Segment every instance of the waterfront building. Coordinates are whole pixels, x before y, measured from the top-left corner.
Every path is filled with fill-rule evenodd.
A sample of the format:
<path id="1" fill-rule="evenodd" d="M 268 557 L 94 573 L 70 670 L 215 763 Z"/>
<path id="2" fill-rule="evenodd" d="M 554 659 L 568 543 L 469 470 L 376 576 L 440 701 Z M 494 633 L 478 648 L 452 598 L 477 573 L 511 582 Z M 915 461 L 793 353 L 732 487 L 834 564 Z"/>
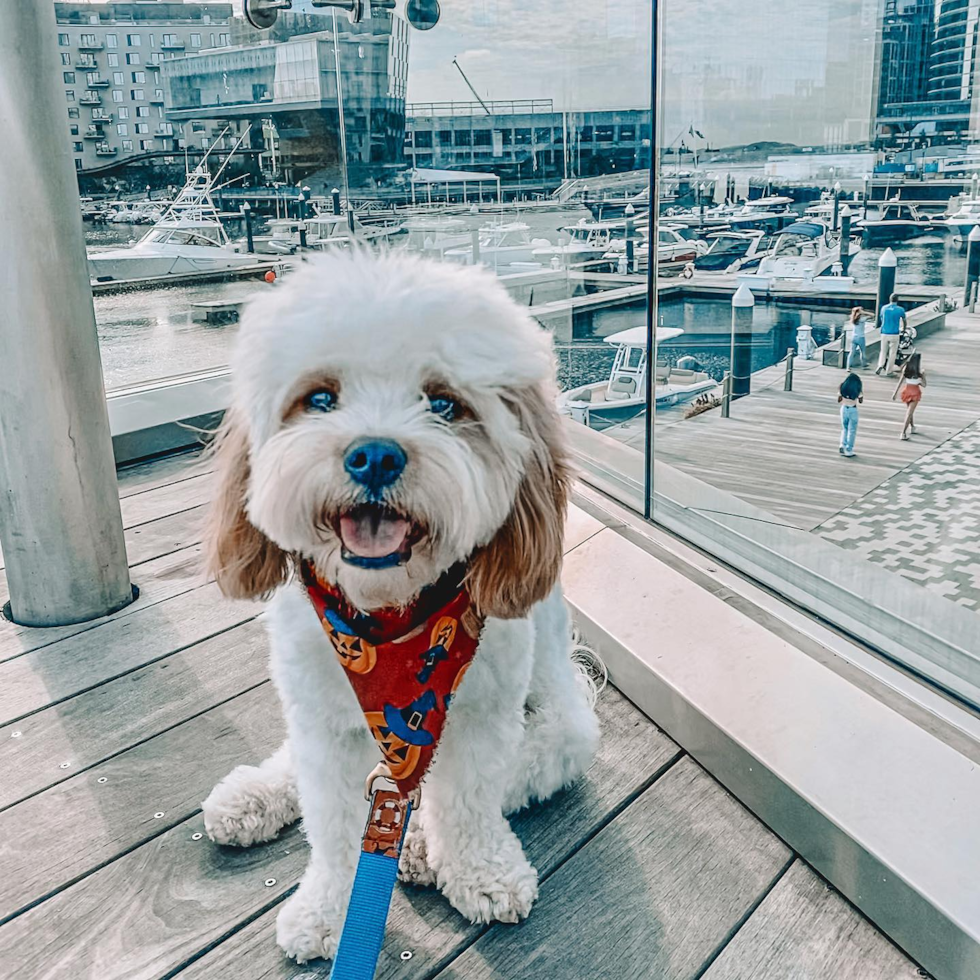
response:
<path id="1" fill-rule="evenodd" d="M 55 2 L 61 77 L 65 94 L 68 132 L 77 171 L 87 174 L 111 173 L 129 159 L 161 160 L 181 152 L 179 131 L 167 117 L 161 73 L 162 65 L 185 52 L 227 46 L 230 42 L 230 25 L 234 18 L 232 3 L 186 3 L 182 0 L 119 2 L 112 0 L 106 3 Z"/>
<path id="2" fill-rule="evenodd" d="M 408 104 L 405 137 L 405 159 L 414 168 L 490 170 L 504 178 L 557 183 L 566 177 L 589 176 L 642 169 L 649 166 L 651 138 L 649 109 L 631 108 L 584 111 L 558 111 L 550 99 L 514 101 L 421 103 Z"/>
<path id="3" fill-rule="evenodd" d="M 408 68 L 408 33 L 406 21 L 388 9 L 374 8 L 358 25 L 350 25 L 346 17 L 338 18 L 337 45 L 322 16 L 282 14 L 272 38 L 257 35 L 243 23 L 236 24 L 231 46 L 185 53 L 163 65 L 162 78 L 169 121 L 182 127 L 187 147 L 206 146 L 213 128 L 230 123 L 237 132 L 252 124 L 246 146 L 259 151 L 265 180 L 311 183 L 317 193 L 341 181 L 341 118 L 339 106 L 342 94 L 348 170 L 352 186 L 369 181 L 384 183 L 386 170 L 404 170 L 405 98 Z M 338 93 L 337 63 L 342 77 Z"/>

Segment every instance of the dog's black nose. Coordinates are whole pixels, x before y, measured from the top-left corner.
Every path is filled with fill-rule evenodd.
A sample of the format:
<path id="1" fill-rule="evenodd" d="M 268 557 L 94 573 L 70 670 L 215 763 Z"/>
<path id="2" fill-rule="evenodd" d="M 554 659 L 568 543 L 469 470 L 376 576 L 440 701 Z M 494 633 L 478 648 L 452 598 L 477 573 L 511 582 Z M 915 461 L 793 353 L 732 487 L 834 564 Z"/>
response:
<path id="1" fill-rule="evenodd" d="M 407 463 L 406 453 L 398 443 L 390 440 L 373 440 L 354 444 L 348 448 L 345 460 L 345 469 L 354 480 L 373 492 L 377 492 L 393 483 L 400 477 Z"/>

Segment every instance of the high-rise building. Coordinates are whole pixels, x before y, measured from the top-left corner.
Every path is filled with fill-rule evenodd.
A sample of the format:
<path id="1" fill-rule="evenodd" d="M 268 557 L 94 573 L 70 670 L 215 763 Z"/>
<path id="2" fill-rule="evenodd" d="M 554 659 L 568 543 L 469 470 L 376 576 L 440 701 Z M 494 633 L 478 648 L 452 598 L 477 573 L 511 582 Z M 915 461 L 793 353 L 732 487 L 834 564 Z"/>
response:
<path id="1" fill-rule="evenodd" d="M 233 8 L 231 3 L 185 3 L 180 0 L 133 0 L 107 3 L 55 2 L 61 72 L 65 91 L 68 129 L 77 171 L 99 173 L 131 157 L 162 157 L 180 152 L 180 134 L 166 114 L 161 65 L 185 52 L 229 45 Z"/>
<path id="2" fill-rule="evenodd" d="M 935 0 L 886 0 L 881 29 L 879 85 L 877 102 L 879 115 L 886 105 L 924 102 L 929 97 L 930 77 L 930 65 L 933 51 Z"/>

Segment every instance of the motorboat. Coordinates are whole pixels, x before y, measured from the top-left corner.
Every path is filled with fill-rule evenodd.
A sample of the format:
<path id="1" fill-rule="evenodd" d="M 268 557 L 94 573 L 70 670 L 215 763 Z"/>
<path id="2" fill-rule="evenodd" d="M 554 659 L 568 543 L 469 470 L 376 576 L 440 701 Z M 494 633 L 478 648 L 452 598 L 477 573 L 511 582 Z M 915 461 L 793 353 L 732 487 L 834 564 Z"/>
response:
<path id="1" fill-rule="evenodd" d="M 410 251 L 423 253 L 434 256 L 443 257 L 446 250 L 460 248 L 471 243 L 472 234 L 464 220 L 457 218 L 422 215 L 409 218 L 402 223 L 402 229 L 407 236 L 400 246 Z"/>
<path id="2" fill-rule="evenodd" d="M 791 209 L 792 198 L 781 196 L 771 196 L 747 201 L 740 205 L 723 206 L 716 212 L 719 217 L 728 216 L 728 224 L 734 230 L 756 229 L 769 230 L 778 229 L 795 220 L 797 216 Z"/>
<path id="3" fill-rule="evenodd" d="M 558 400 L 559 411 L 586 425 L 598 428 L 633 417 L 646 408 L 647 344 L 647 329 L 646 325 L 629 328 L 606 337 L 605 342 L 617 348 L 609 379 L 576 387 L 561 394 Z M 675 368 L 657 363 L 655 375 L 654 398 L 658 408 L 686 402 L 715 387 L 717 383 L 707 373 Z M 663 343 L 683 334 L 683 329 L 658 327 L 656 333 L 657 343 Z"/>
<path id="4" fill-rule="evenodd" d="M 324 212 L 302 220 L 291 218 L 279 218 L 269 221 L 268 234 L 253 237 L 254 250 L 261 254 L 271 254 L 286 255 L 295 253 L 302 244 L 302 233 L 305 228 L 306 248 L 324 250 L 349 247 L 354 240 L 370 243 L 386 240 L 391 234 L 401 230 L 401 225 L 364 225 L 357 217 L 353 216 L 353 233 L 350 228 L 347 215 Z"/>
<path id="5" fill-rule="evenodd" d="M 202 163 L 189 174 L 185 186 L 156 223 L 138 242 L 127 247 L 88 250 L 89 275 L 93 282 L 154 279 L 196 273 L 227 271 L 255 265 L 255 256 L 238 250 L 230 241 L 222 225 L 211 196 L 215 180 Z"/>
<path id="6" fill-rule="evenodd" d="M 705 252 L 694 260 L 695 269 L 702 272 L 729 273 L 747 271 L 756 268 L 764 256 L 772 237 L 760 230 L 747 231 L 720 231 L 709 233 L 706 237 L 708 246 Z"/>
<path id="7" fill-rule="evenodd" d="M 533 261 L 548 263 L 556 256 L 560 259 L 562 265 L 601 258 L 616 242 L 620 242 L 625 250 L 626 224 L 624 219 L 600 221 L 581 219 L 577 224 L 560 228 L 560 234 L 568 240 L 555 245 L 549 242 L 533 249 Z M 637 242 L 646 234 L 646 229 L 637 226 L 634 220 L 634 236 Z"/>
<path id="8" fill-rule="evenodd" d="M 968 197 L 959 200 L 955 211 L 944 218 L 944 223 L 958 238 L 966 239 L 974 227 L 980 224 L 980 198 L 972 198 Z"/>
<path id="9" fill-rule="evenodd" d="M 740 281 L 745 282 L 754 288 L 768 289 L 770 284 L 783 280 L 809 281 L 827 274 L 840 259 L 840 235 L 831 232 L 828 224 L 818 220 L 794 222 L 775 234 L 753 273 L 740 274 Z M 851 238 L 849 254 L 853 256 L 862 249 L 859 239 Z"/>
<path id="10" fill-rule="evenodd" d="M 694 261 L 707 250 L 707 243 L 700 239 L 685 237 L 683 233 L 686 229 L 660 224 L 658 228 L 658 273 L 678 271 Z M 638 271 L 643 271 L 647 268 L 649 252 L 646 229 L 641 229 L 641 240 L 635 245 L 635 259 Z M 602 259 L 618 264 L 626 258 L 626 240 L 615 240 L 604 254 Z"/>
<path id="11" fill-rule="evenodd" d="M 528 264 L 535 263 L 534 250 L 552 245 L 547 239 L 531 239 L 529 235 L 529 226 L 525 223 L 517 221 L 485 224 L 479 228 L 479 253 L 476 260 L 497 270 L 515 264 Z M 469 245 L 447 249 L 443 254 L 444 260 L 461 264 L 474 264 L 473 245 Z"/>
<path id="12" fill-rule="evenodd" d="M 880 205 L 866 216 L 856 220 L 853 225 L 861 230 L 865 246 L 875 246 L 908 239 L 932 233 L 945 231 L 947 227 L 945 220 L 927 215 L 914 204 L 893 200 Z"/>

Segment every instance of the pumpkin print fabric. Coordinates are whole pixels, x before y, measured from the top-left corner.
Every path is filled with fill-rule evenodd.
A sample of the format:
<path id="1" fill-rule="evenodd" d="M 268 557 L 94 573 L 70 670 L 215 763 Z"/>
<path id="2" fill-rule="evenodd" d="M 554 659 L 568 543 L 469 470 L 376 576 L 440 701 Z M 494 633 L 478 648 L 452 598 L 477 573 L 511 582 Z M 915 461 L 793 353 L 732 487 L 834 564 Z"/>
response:
<path id="1" fill-rule="evenodd" d="M 406 610 L 385 610 L 365 616 L 349 607 L 338 590 L 319 581 L 312 567 L 305 563 L 302 568 L 303 581 L 325 632 L 353 688 L 369 726 L 401 795 L 405 796 L 418 787 L 431 762 L 444 725 L 450 703 L 476 651 L 482 625 L 461 582 L 462 570 L 454 569 L 436 585 L 424 591 L 414 606 Z"/>

